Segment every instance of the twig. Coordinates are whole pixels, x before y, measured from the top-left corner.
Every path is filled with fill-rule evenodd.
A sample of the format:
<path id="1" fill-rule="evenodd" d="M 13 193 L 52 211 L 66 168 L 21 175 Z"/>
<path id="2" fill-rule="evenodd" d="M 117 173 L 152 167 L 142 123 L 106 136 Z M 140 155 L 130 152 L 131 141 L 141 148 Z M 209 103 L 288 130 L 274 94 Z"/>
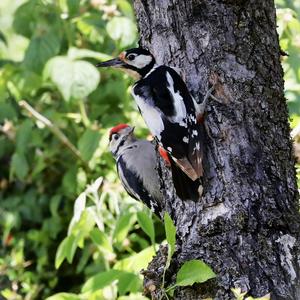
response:
<path id="1" fill-rule="evenodd" d="M 87 164 L 83 159 L 78 149 L 74 146 L 63 132 L 54 124 L 48 119 L 35 110 L 29 103 L 24 100 L 19 101 L 19 106 L 25 109 L 36 119 L 45 125 L 69 150 L 83 163 L 85 167 L 89 170 L 89 166 Z"/>

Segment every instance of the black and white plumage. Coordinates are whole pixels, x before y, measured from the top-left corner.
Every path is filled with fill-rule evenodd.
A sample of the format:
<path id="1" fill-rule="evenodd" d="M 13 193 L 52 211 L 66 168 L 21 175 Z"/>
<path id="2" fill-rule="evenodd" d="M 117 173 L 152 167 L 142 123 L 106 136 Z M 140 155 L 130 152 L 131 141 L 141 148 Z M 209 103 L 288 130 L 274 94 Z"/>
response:
<path id="1" fill-rule="evenodd" d="M 149 51 L 141 48 L 135 48 L 122 52 L 118 58 L 96 65 L 99 67 L 104 67 L 108 66 L 119 67 L 130 73 L 130 74 L 139 79 L 133 87 L 132 92 L 133 96 L 142 115 L 150 131 L 155 137 L 159 143 L 171 156 L 176 163 L 192 180 L 196 180 L 203 175 L 202 160 L 202 145 L 199 143 L 204 140 L 201 136 L 202 130 L 197 121 L 195 101 L 189 92 L 184 82 L 178 73 L 172 68 L 164 65 L 160 66 L 156 65 L 155 60 Z"/>
<path id="2" fill-rule="evenodd" d="M 135 199 L 141 201 L 153 211 L 156 215 L 160 216 L 161 208 L 160 204 L 162 203 L 163 197 L 159 187 L 160 187 L 159 176 L 156 169 L 157 163 L 157 157 L 155 147 L 151 142 L 144 140 L 140 140 L 136 139 L 133 133 L 134 128 L 131 127 L 126 124 L 121 124 L 111 129 L 110 134 L 110 149 L 116 161 L 117 171 L 123 186 L 129 195 Z"/>

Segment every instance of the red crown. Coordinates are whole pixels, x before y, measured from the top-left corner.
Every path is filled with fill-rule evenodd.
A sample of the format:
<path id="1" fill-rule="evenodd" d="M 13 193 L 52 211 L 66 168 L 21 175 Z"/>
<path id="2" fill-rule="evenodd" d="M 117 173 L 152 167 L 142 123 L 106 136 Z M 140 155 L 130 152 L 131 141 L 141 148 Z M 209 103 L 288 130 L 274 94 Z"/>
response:
<path id="1" fill-rule="evenodd" d="M 121 130 L 130 126 L 126 124 L 120 124 L 116 126 L 111 129 L 109 133 L 109 139 L 111 139 L 112 134 L 117 133 Z"/>

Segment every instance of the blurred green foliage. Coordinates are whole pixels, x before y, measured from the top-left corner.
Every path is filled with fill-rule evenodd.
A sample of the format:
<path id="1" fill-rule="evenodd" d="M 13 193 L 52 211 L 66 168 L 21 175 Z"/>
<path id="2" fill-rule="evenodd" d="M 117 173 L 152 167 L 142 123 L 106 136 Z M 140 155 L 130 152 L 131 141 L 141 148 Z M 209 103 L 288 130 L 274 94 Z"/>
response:
<path id="1" fill-rule="evenodd" d="M 51 300 L 90 299 L 143 299 L 140 272 L 151 258 L 157 243 L 164 238 L 163 228 L 145 207 L 128 197 L 121 187 L 116 174 L 113 160 L 108 151 L 108 129 L 118 123 L 134 123 L 138 129 L 138 135 L 145 136 L 146 131 L 129 93 L 130 80 L 127 76 L 111 70 L 100 73 L 94 66 L 96 62 L 107 59 L 125 49 L 136 45 L 137 33 L 132 6 L 127 0 L 15 0 L 1 0 L 0 5 L 0 225 L 1 240 L 0 257 L 0 299 L 47 299 Z M 290 55 L 282 59 L 285 71 L 286 93 L 291 114 L 292 126 L 296 126 L 300 119 L 300 20 L 300 5 L 293 1 L 278 0 L 278 28 L 282 49 Z M 37 118 L 20 104 L 25 99 L 34 109 L 45 117 Z"/>

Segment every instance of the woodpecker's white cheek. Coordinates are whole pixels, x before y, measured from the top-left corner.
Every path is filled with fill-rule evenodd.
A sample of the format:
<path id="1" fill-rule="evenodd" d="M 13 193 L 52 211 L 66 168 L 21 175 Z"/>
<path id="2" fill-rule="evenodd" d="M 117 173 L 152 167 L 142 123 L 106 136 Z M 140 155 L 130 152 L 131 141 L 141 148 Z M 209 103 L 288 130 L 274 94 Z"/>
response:
<path id="1" fill-rule="evenodd" d="M 184 127 L 187 127 L 186 116 L 186 110 L 184 102 L 182 97 L 179 93 L 179 91 L 175 92 L 174 87 L 174 82 L 172 76 L 167 71 L 166 76 L 167 80 L 169 85 L 168 88 L 173 99 L 173 103 L 175 110 L 175 115 L 171 117 L 170 118 L 172 122 L 175 122 Z"/>
<path id="2" fill-rule="evenodd" d="M 140 97 L 132 93 L 139 108 L 145 122 L 152 134 L 153 135 L 160 140 L 161 138 L 161 132 L 163 131 L 164 127 L 160 112 L 154 107 L 148 104 Z"/>
<path id="3" fill-rule="evenodd" d="M 126 60 L 127 64 L 137 67 L 138 69 L 142 69 L 143 68 L 149 64 L 150 64 L 153 58 L 149 55 L 137 55 L 133 61 Z"/>

